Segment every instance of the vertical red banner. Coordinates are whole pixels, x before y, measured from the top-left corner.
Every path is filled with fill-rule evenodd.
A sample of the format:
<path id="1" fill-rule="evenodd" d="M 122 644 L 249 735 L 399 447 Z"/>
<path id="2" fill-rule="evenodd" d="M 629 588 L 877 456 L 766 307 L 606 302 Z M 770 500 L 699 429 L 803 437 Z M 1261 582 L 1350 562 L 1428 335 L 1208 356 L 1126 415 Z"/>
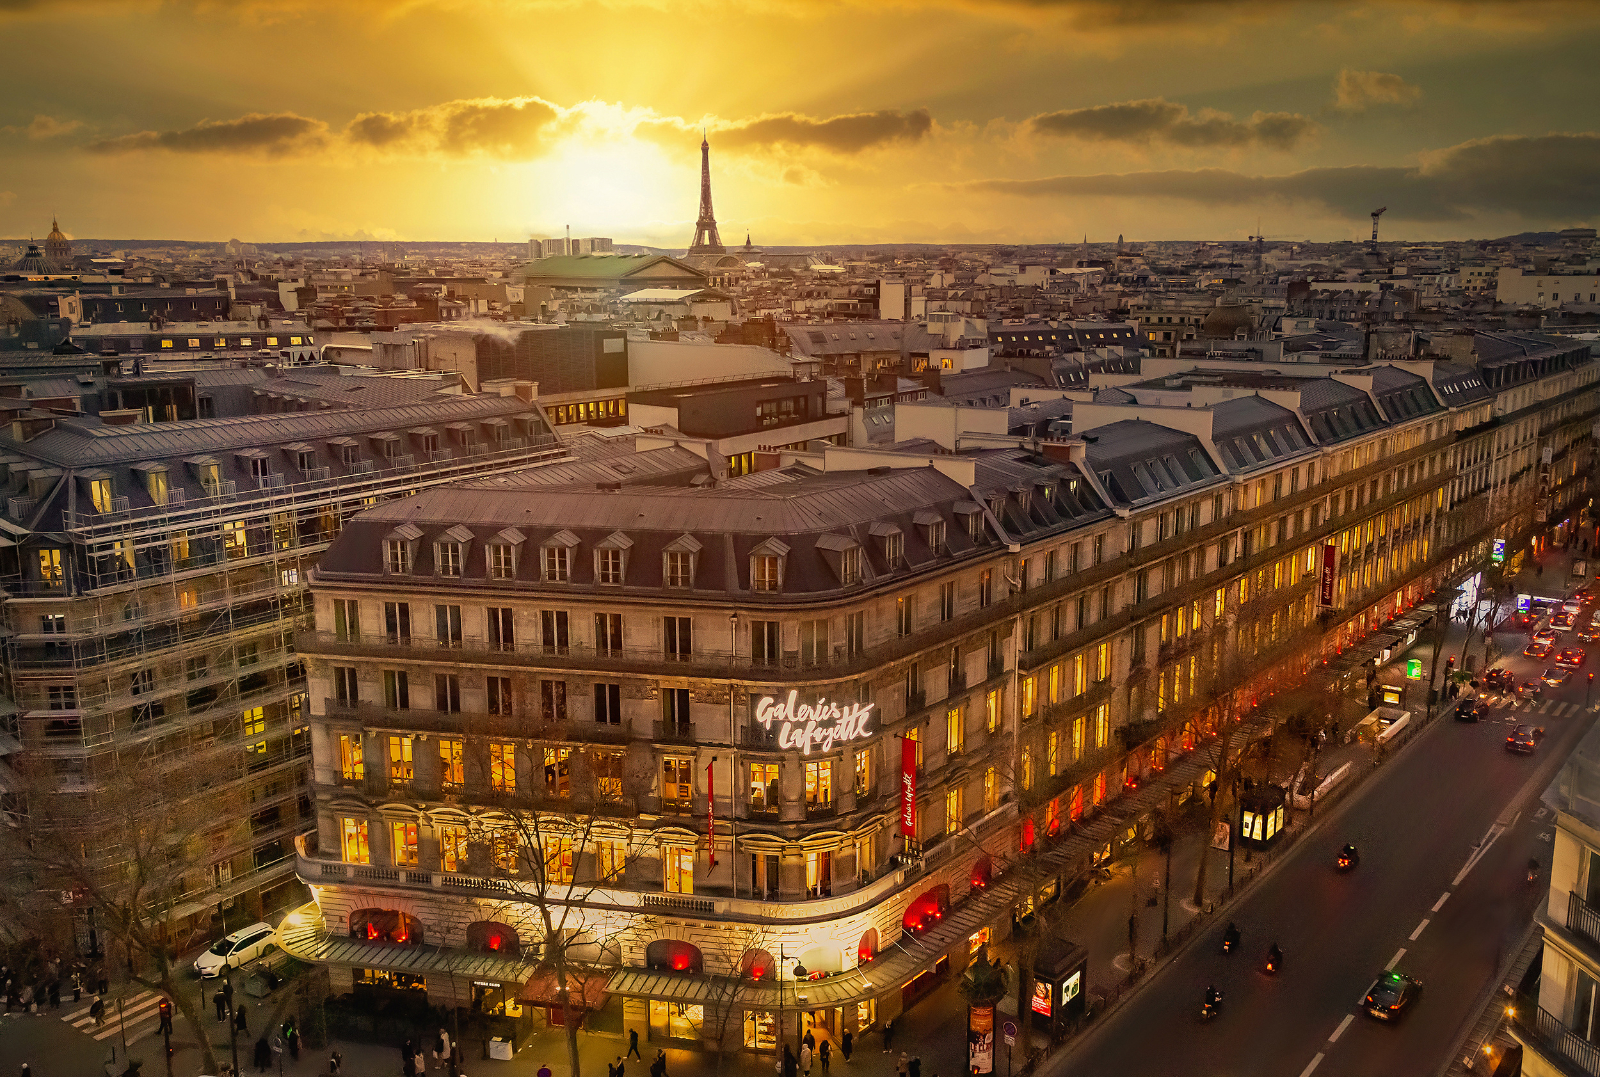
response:
<path id="1" fill-rule="evenodd" d="M 715 800 L 714 783 L 714 760 L 707 765 L 708 825 L 708 862 L 710 867 L 716 867 L 715 847 L 714 804 Z"/>
<path id="2" fill-rule="evenodd" d="M 1335 586 L 1337 574 L 1337 546 L 1330 542 L 1323 545 L 1321 553 L 1319 606 L 1331 607 L 1335 600 Z"/>
<path id="3" fill-rule="evenodd" d="M 917 741 L 910 738 L 902 738 L 902 758 L 900 831 L 903 836 L 914 839 L 916 835 L 916 795 Z"/>

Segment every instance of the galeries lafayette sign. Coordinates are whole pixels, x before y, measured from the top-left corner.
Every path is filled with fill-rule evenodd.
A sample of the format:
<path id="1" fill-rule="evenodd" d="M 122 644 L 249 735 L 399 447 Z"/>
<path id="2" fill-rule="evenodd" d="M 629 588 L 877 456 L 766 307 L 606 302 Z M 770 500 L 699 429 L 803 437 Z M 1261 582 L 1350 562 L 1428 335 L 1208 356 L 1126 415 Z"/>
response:
<path id="1" fill-rule="evenodd" d="M 841 703 L 823 698 L 808 704 L 798 703 L 798 691 L 791 691 L 783 701 L 771 696 L 760 698 L 755 709 L 755 720 L 770 732 L 776 722 L 778 747 L 784 749 L 799 748 L 803 754 L 809 754 L 813 747 L 822 752 L 871 734 L 868 726 L 875 708 L 873 703 Z"/>

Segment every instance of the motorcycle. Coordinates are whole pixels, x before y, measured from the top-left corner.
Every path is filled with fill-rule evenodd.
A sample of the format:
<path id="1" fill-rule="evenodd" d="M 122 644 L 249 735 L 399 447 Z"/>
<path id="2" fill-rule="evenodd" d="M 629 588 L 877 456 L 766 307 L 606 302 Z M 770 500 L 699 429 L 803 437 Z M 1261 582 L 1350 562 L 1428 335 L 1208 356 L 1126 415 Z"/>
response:
<path id="1" fill-rule="evenodd" d="M 1222 952 L 1225 954 L 1230 954 L 1238 947 L 1240 940 L 1240 933 L 1238 929 L 1234 924 L 1230 923 L 1227 928 L 1224 934 L 1222 944 Z"/>
<path id="2" fill-rule="evenodd" d="M 1354 868 L 1359 861 L 1359 853 L 1354 845 L 1348 844 L 1341 849 L 1336 862 L 1339 871 L 1346 872 Z"/>
<path id="3" fill-rule="evenodd" d="M 1269 975 L 1276 975 L 1281 967 L 1283 955 L 1281 950 L 1275 943 L 1269 950 L 1264 967 L 1264 971 Z"/>
<path id="4" fill-rule="evenodd" d="M 1537 881 L 1540 875 L 1540 867 L 1536 859 L 1530 859 L 1528 863 L 1527 874 L 1526 878 L 1528 883 L 1533 883 Z"/>
<path id="5" fill-rule="evenodd" d="M 1220 1014 L 1220 1004 L 1223 998 L 1221 991 L 1208 990 L 1203 1000 L 1203 1004 L 1199 1016 L 1202 1021 L 1209 1021 Z"/>

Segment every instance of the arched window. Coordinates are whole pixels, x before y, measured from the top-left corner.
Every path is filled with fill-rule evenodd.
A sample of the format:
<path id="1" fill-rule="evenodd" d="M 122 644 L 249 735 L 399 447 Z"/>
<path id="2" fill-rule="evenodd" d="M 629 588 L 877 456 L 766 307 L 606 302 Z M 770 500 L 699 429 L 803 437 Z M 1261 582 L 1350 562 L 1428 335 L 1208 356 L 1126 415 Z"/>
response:
<path id="1" fill-rule="evenodd" d="M 646 948 L 646 966 L 654 971 L 703 973 L 703 958 L 700 950 L 691 944 L 680 940 L 665 939 L 652 942 Z"/>
<path id="2" fill-rule="evenodd" d="M 421 922 L 411 915 L 395 910 L 368 908 L 353 911 L 349 917 L 350 937 L 368 941 L 404 945 L 419 945 L 423 943 L 424 932 Z"/>
<path id="3" fill-rule="evenodd" d="M 776 963 L 772 955 L 763 949 L 755 948 L 745 951 L 740 960 L 739 965 L 740 975 L 751 980 L 773 980 L 776 968 Z"/>
<path id="4" fill-rule="evenodd" d="M 866 964 L 871 962 L 876 956 L 879 946 L 878 931 L 874 928 L 868 928 L 863 934 L 858 944 L 858 964 Z"/>
<path id="5" fill-rule="evenodd" d="M 520 939 L 514 930 L 506 925 L 490 921 L 476 921 L 468 924 L 466 934 L 467 949 L 477 952 L 515 958 L 521 957 Z"/>
<path id="6" fill-rule="evenodd" d="M 939 922 L 949 907 L 949 884 L 941 884 L 924 892 L 909 904 L 903 919 L 903 926 L 906 931 L 915 933 L 926 930 Z"/>

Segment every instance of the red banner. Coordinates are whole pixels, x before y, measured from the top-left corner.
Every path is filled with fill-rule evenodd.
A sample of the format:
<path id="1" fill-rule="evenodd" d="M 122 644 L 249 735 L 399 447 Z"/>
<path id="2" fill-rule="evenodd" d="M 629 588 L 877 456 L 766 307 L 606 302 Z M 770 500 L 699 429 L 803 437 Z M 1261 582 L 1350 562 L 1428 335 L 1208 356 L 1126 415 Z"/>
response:
<path id="1" fill-rule="evenodd" d="M 708 858 L 710 867 L 716 867 L 715 847 L 714 803 L 715 799 L 714 786 L 714 760 L 707 765 L 708 823 Z"/>
<path id="2" fill-rule="evenodd" d="M 902 737 L 902 761 L 900 831 L 903 836 L 914 839 L 916 835 L 916 793 L 917 741 L 907 737 Z"/>
<path id="3" fill-rule="evenodd" d="M 1335 588 L 1337 573 L 1337 546 L 1330 542 L 1323 546 L 1321 553 L 1319 606 L 1331 607 L 1335 600 Z"/>

